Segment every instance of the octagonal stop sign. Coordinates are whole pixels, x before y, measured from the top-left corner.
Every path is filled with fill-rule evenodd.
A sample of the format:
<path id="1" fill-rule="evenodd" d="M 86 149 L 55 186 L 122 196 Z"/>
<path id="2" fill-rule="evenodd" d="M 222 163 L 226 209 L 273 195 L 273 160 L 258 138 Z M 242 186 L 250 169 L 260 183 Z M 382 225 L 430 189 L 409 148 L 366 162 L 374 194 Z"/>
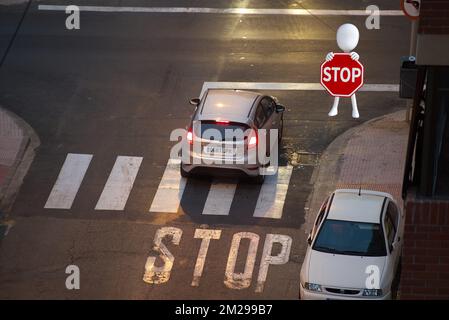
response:
<path id="1" fill-rule="evenodd" d="M 321 83 L 324 87 L 331 95 L 341 97 L 350 97 L 363 85 L 364 71 L 363 65 L 358 61 L 352 59 L 349 53 L 335 53 L 333 59 L 329 61 L 325 61 L 321 66 Z"/>

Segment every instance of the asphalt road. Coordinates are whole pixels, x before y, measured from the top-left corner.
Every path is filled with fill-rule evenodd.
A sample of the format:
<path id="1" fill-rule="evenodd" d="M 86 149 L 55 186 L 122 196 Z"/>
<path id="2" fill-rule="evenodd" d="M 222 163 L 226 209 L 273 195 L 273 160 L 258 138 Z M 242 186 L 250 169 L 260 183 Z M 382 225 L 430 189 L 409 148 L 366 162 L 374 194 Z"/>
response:
<path id="1" fill-rule="evenodd" d="M 64 11 L 38 11 L 38 4 L 72 4 L 68 1 L 34 1 L 5 63 L 0 70 L 0 103 L 27 121 L 36 131 L 42 142 L 10 215 L 17 222 L 0 244 L 0 298 L 227 299 L 298 299 L 299 272 L 305 251 L 307 202 L 314 184 L 311 180 L 316 161 L 329 143 L 346 130 L 372 118 L 403 109 L 406 103 L 394 92 L 359 92 L 358 97 L 361 119 L 352 120 L 349 100 L 342 100 L 339 117 L 326 117 L 333 99 L 322 91 L 269 91 L 287 107 L 281 165 L 294 164 L 280 219 L 258 218 L 252 216 L 262 187 L 239 182 L 227 216 L 206 215 L 203 211 L 211 184 L 210 180 L 188 180 L 177 213 L 149 212 L 168 161 L 170 149 L 174 143 L 169 140 L 171 130 L 185 127 L 193 110 L 187 100 L 198 95 L 205 81 L 284 82 L 319 82 L 319 67 L 328 51 L 338 51 L 334 33 L 340 24 L 350 21 L 359 27 L 361 39 L 357 50 L 365 67 L 365 82 L 373 84 L 399 84 L 399 57 L 408 54 L 410 23 L 405 17 L 382 17 L 380 30 L 366 30 L 364 16 L 296 16 L 173 13 L 113 13 L 81 12 L 81 30 L 66 30 Z M 95 208 L 118 156 L 141 157 L 141 163 L 123 210 L 99 210 Z M 44 208 L 68 153 L 94 155 L 72 204 L 68 209 Z M 243 1 L 214 1 L 213 7 L 340 9 L 364 9 L 372 3 L 383 9 L 400 10 L 391 0 L 363 1 Z M 178 246 L 168 237 L 163 241 L 174 258 L 169 281 L 159 284 L 151 284 L 143 281 L 147 257 L 160 255 L 152 249 L 157 230 L 166 227 L 178 228 L 182 233 Z M 268 234 L 289 236 L 292 240 L 290 253 L 283 264 L 269 266 L 263 290 L 257 290 L 257 279 L 261 276 L 263 249 Z M 234 273 L 244 273 L 246 259 L 255 262 L 253 272 L 245 272 L 246 285 L 225 283 L 227 260 L 235 248 L 231 245 L 233 236 L 241 231 L 250 236 L 240 242 Z M 0 5 L 0 45 L 4 49 L 26 4 L 18 0 L 16 5 Z M 191 286 L 201 240 L 194 237 L 196 229 L 221 230 L 220 238 L 211 240 L 198 286 Z M 81 290 L 66 290 L 66 266 L 76 264 L 81 271 Z M 151 6 L 178 7 L 211 7 L 210 1 L 152 1 Z M 78 1 L 77 5 L 150 6 L 147 1 Z M 271 255 L 278 255 L 283 246 L 276 242 Z M 299 165 L 292 160 L 300 154 Z M 257 245 L 250 250 L 250 239 Z M 155 265 L 164 265 L 158 257 Z"/>

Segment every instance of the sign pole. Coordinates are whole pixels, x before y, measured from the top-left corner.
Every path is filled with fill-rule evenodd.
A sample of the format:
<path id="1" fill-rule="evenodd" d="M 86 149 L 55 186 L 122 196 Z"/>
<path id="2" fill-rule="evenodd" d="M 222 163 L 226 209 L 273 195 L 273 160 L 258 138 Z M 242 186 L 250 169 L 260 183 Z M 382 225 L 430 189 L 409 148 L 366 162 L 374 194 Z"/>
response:
<path id="1" fill-rule="evenodd" d="M 417 36 L 418 24 L 418 20 L 412 20 L 411 24 L 411 28 L 410 47 L 409 56 L 412 56 L 416 57 Z M 407 104 L 406 121 L 407 122 L 409 123 L 411 119 L 411 115 L 413 106 L 413 101 L 407 100 Z"/>

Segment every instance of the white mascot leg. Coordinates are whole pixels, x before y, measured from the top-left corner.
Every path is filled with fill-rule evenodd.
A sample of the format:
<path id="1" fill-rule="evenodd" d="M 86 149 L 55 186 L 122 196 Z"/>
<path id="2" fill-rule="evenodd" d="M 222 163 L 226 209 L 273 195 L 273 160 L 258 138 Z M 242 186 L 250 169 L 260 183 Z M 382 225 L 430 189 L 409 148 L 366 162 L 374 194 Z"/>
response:
<path id="1" fill-rule="evenodd" d="M 336 116 L 338 113 L 338 108 L 340 97 L 335 97 L 333 105 L 329 113 L 327 114 L 331 117 Z"/>
<path id="2" fill-rule="evenodd" d="M 359 118 L 359 112 L 358 112 L 356 96 L 354 93 L 351 97 L 352 107 L 352 117 L 355 118 Z"/>

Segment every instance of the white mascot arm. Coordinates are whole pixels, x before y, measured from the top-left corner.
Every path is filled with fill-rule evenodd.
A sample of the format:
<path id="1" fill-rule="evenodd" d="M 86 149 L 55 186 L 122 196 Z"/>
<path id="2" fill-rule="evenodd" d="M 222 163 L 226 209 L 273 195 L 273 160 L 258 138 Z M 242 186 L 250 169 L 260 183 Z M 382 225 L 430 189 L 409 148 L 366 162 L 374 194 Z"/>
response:
<path id="1" fill-rule="evenodd" d="M 333 52 L 329 52 L 326 56 L 326 61 L 330 61 L 334 58 L 334 54 Z"/>
<path id="2" fill-rule="evenodd" d="M 352 59 L 356 61 L 359 60 L 359 54 L 355 52 L 351 52 L 350 56 L 351 56 Z"/>

